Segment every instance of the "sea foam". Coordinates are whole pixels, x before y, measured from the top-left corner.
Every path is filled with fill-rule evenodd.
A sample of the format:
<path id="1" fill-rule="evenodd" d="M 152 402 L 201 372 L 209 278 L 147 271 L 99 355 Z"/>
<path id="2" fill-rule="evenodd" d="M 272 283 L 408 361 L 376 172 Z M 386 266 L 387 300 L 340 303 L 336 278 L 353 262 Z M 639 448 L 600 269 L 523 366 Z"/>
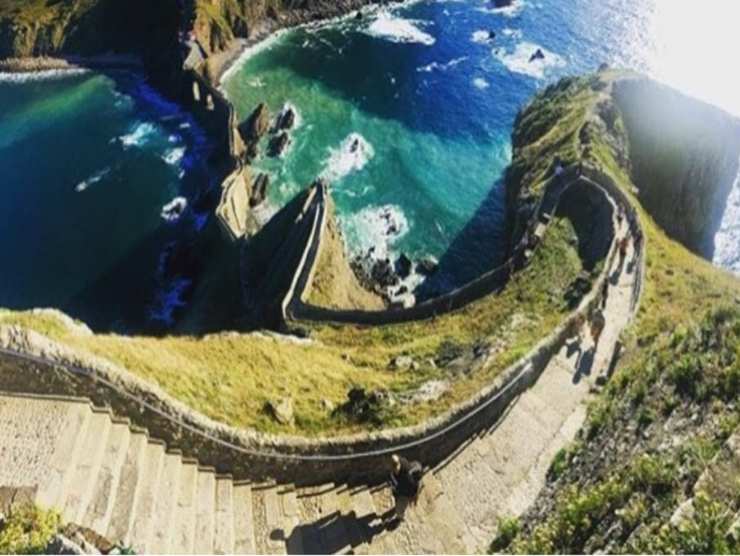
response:
<path id="1" fill-rule="evenodd" d="M 534 78 L 540 79 L 544 78 L 546 71 L 550 68 L 561 68 L 567 65 L 565 60 L 559 55 L 549 51 L 539 45 L 525 41 L 517 44 L 513 52 L 510 52 L 503 48 L 493 49 L 492 54 L 512 72 L 527 75 Z M 537 49 L 541 49 L 544 55 L 544 59 L 530 60 Z"/>
<path id="2" fill-rule="evenodd" d="M 140 122 L 135 125 L 130 133 L 117 138 L 125 148 L 144 145 L 152 135 L 156 132 L 156 128 L 154 124 L 147 122 L 142 123 Z"/>
<path id="3" fill-rule="evenodd" d="M 375 20 L 366 28 L 366 33 L 374 37 L 381 38 L 398 43 L 417 43 L 432 46 L 435 42 L 435 38 L 417 27 L 418 21 L 406 19 L 394 15 L 387 10 L 382 10 L 377 13 Z"/>
<path id="4" fill-rule="evenodd" d="M 186 151 L 185 147 L 179 147 L 168 150 L 161 158 L 169 165 L 174 166 L 178 166 L 184 157 Z"/>
<path id="5" fill-rule="evenodd" d="M 82 68 L 71 68 L 69 69 L 61 69 L 45 70 L 33 72 L 0 72 L 0 82 L 7 83 L 22 83 L 60 79 L 82 75 L 89 73 L 89 70 Z"/>
<path id="6" fill-rule="evenodd" d="M 186 210 L 188 205 L 187 198 L 180 196 L 176 197 L 162 208 L 161 215 L 162 219 L 170 223 L 177 222 Z"/>
<path id="7" fill-rule="evenodd" d="M 477 88 L 481 90 L 488 88 L 491 85 L 483 78 L 478 77 L 473 79 L 473 85 Z"/>
<path id="8" fill-rule="evenodd" d="M 111 168 L 107 167 L 95 173 L 91 176 L 79 183 L 75 187 L 75 191 L 80 193 L 88 189 L 92 185 L 99 182 L 104 178 L 111 173 Z"/>
<path id="9" fill-rule="evenodd" d="M 407 234 L 409 230 L 409 223 L 400 206 L 388 204 L 380 206 L 368 206 L 357 212 L 352 214 L 340 216 L 339 220 L 346 238 L 353 253 L 365 254 L 373 247 L 373 258 L 381 258 L 390 257 L 393 245 Z"/>
<path id="10" fill-rule="evenodd" d="M 423 72 L 430 73 L 436 70 L 444 71 L 457 65 L 463 62 L 468 59 L 467 55 L 462 57 L 456 58 L 446 63 L 433 62 L 424 66 L 420 67 L 415 70 L 418 72 Z"/>
<path id="11" fill-rule="evenodd" d="M 325 161 L 323 171 L 320 176 L 331 183 L 339 181 L 351 173 L 358 171 L 365 167 L 370 160 L 374 157 L 374 150 L 371 144 L 366 141 L 364 137 L 357 133 L 351 133 L 348 137 L 344 139 L 338 148 L 330 148 L 328 157 Z"/>

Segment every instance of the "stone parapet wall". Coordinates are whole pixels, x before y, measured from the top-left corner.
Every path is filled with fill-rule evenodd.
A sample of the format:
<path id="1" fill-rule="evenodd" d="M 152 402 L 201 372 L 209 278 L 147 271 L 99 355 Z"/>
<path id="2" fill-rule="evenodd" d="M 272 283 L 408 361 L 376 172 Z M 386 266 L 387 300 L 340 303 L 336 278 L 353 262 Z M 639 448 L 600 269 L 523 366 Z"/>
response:
<path id="1" fill-rule="evenodd" d="M 291 292 L 292 298 L 284 301 L 286 319 L 296 321 L 328 322 L 363 325 L 385 325 L 430 319 L 454 311 L 488 295 L 494 294 L 501 290 L 512 273 L 519 268 L 517 261 L 528 262 L 523 254 L 527 247 L 521 242 L 516 246 L 507 263 L 448 293 L 423 302 L 409 308 L 395 308 L 377 311 L 332 309 L 309 304 L 303 301 L 305 297 L 305 288 L 310 282 L 309 277 L 318 261 L 319 245 L 322 235 L 320 230 L 312 234 L 310 242 L 305 245 L 307 263 L 302 268 L 297 270 L 305 275 L 297 283 L 302 286 Z M 565 189 L 577 183 L 584 184 L 604 191 L 584 173 L 584 177 L 576 176 L 575 166 L 563 176 L 562 180 L 567 180 L 565 187 L 552 180 L 540 199 L 528 226 L 532 231 L 545 213 L 551 215 L 556 211 L 560 196 Z M 627 201 L 620 198 L 623 204 Z"/>

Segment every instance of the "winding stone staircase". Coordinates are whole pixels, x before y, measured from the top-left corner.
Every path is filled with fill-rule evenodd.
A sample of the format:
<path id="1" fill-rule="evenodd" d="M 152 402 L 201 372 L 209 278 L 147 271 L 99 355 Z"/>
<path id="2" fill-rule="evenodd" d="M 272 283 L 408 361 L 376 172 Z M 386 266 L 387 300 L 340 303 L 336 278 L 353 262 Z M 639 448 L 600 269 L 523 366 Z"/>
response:
<path id="1" fill-rule="evenodd" d="M 330 484 L 301 489 L 289 485 L 241 483 L 188 459 L 141 430 L 84 400 L 0 393 L 0 487 L 33 487 L 37 504 L 60 509 L 64 519 L 89 528 L 113 541 L 146 553 L 466 553 L 486 551 L 501 517 L 521 513 L 533 502 L 545 481 L 552 457 L 572 440 L 585 419 L 585 404 L 599 376 L 609 373 L 620 333 L 632 316 L 636 270 L 616 268 L 615 260 L 605 312 L 607 324 L 597 349 L 593 349 L 588 331 L 582 331 L 580 345 L 569 343 L 549 363 L 537 383 L 513 402 L 503 417 L 426 475 L 419 503 L 408 511 L 406 521 L 393 531 L 383 527 L 381 516 L 392 507 L 392 496 L 385 484 L 373 488 Z"/>

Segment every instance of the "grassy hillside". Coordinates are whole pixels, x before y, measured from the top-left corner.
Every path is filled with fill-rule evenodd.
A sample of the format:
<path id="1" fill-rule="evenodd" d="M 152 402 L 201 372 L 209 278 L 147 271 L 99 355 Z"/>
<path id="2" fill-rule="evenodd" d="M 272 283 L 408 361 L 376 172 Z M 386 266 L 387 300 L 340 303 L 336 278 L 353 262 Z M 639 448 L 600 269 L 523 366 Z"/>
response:
<path id="1" fill-rule="evenodd" d="M 573 446 L 559 454 L 551 466 L 549 485 L 523 520 L 509 519 L 501 523 L 499 536 L 492 545 L 492 551 L 517 552 L 738 552 L 738 543 L 724 537 L 740 509 L 740 468 L 714 475 L 706 491 L 694 492 L 694 484 L 704 469 L 713 469 L 711 461 L 740 423 L 740 409 L 737 404 L 740 381 L 740 280 L 696 256 L 665 233 L 635 198 L 629 147 L 639 130 L 627 127 L 610 95 L 612 81 L 625 76 L 606 72 L 598 77 L 560 83 L 553 94 L 537 98 L 523 114 L 539 147 L 570 160 L 578 152 L 608 173 L 632 198 L 639 211 L 647 241 L 647 273 L 642 303 L 637 320 L 623 335 L 623 358 L 612 380 L 590 407 L 588 420 Z M 681 503 L 694 496 L 695 516 L 670 524 L 670 518 Z M 541 176 L 545 169 L 522 161 L 522 171 Z M 723 184 L 699 183 L 694 191 L 714 195 L 713 188 Z M 672 174 L 677 169 L 654 167 L 650 172 Z M 655 157 L 656 166 L 666 162 L 665 158 Z M 583 121 L 584 99 L 589 110 Z M 580 119 L 586 128 L 573 124 Z"/>

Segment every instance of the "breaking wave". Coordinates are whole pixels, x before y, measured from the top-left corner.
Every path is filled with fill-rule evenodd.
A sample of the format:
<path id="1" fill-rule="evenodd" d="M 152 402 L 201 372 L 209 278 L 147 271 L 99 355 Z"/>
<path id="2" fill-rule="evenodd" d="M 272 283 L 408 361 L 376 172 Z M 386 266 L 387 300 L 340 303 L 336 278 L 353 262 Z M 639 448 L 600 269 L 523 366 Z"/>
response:
<path id="1" fill-rule="evenodd" d="M 443 71 L 455 66 L 459 64 L 468 59 L 468 56 L 463 56 L 442 64 L 437 62 L 433 62 L 424 66 L 420 67 L 415 70 L 418 72 L 423 72 L 430 73 L 435 70 L 439 70 Z"/>
<path id="2" fill-rule="evenodd" d="M 549 51 L 539 45 L 525 41 L 517 44 L 513 52 L 510 52 L 503 48 L 495 49 L 492 53 L 500 62 L 506 66 L 509 71 L 540 79 L 544 78 L 547 70 L 551 68 L 561 68 L 567 65 L 565 60 L 559 55 Z M 544 58 L 532 60 L 532 56 L 540 49 L 544 55 Z"/>
<path id="3" fill-rule="evenodd" d="M 365 167 L 370 160 L 374 157 L 374 150 L 371 144 L 365 140 L 363 136 L 357 133 L 351 133 L 341 144 L 338 148 L 330 148 L 328 157 L 325 162 L 324 170 L 320 176 L 330 182 L 335 182 L 340 180 L 353 172 L 358 171 Z"/>
<path id="4" fill-rule="evenodd" d="M 99 182 L 112 172 L 110 167 L 106 167 L 79 183 L 75 187 L 75 191 L 79 193 L 83 192 L 93 185 Z"/>
<path id="5" fill-rule="evenodd" d="M 435 38 L 429 34 L 423 31 L 415 25 L 419 22 L 395 16 L 386 10 L 380 10 L 375 19 L 366 29 L 366 33 L 374 37 L 381 38 L 398 43 L 417 43 L 432 46 L 435 42 Z"/>

